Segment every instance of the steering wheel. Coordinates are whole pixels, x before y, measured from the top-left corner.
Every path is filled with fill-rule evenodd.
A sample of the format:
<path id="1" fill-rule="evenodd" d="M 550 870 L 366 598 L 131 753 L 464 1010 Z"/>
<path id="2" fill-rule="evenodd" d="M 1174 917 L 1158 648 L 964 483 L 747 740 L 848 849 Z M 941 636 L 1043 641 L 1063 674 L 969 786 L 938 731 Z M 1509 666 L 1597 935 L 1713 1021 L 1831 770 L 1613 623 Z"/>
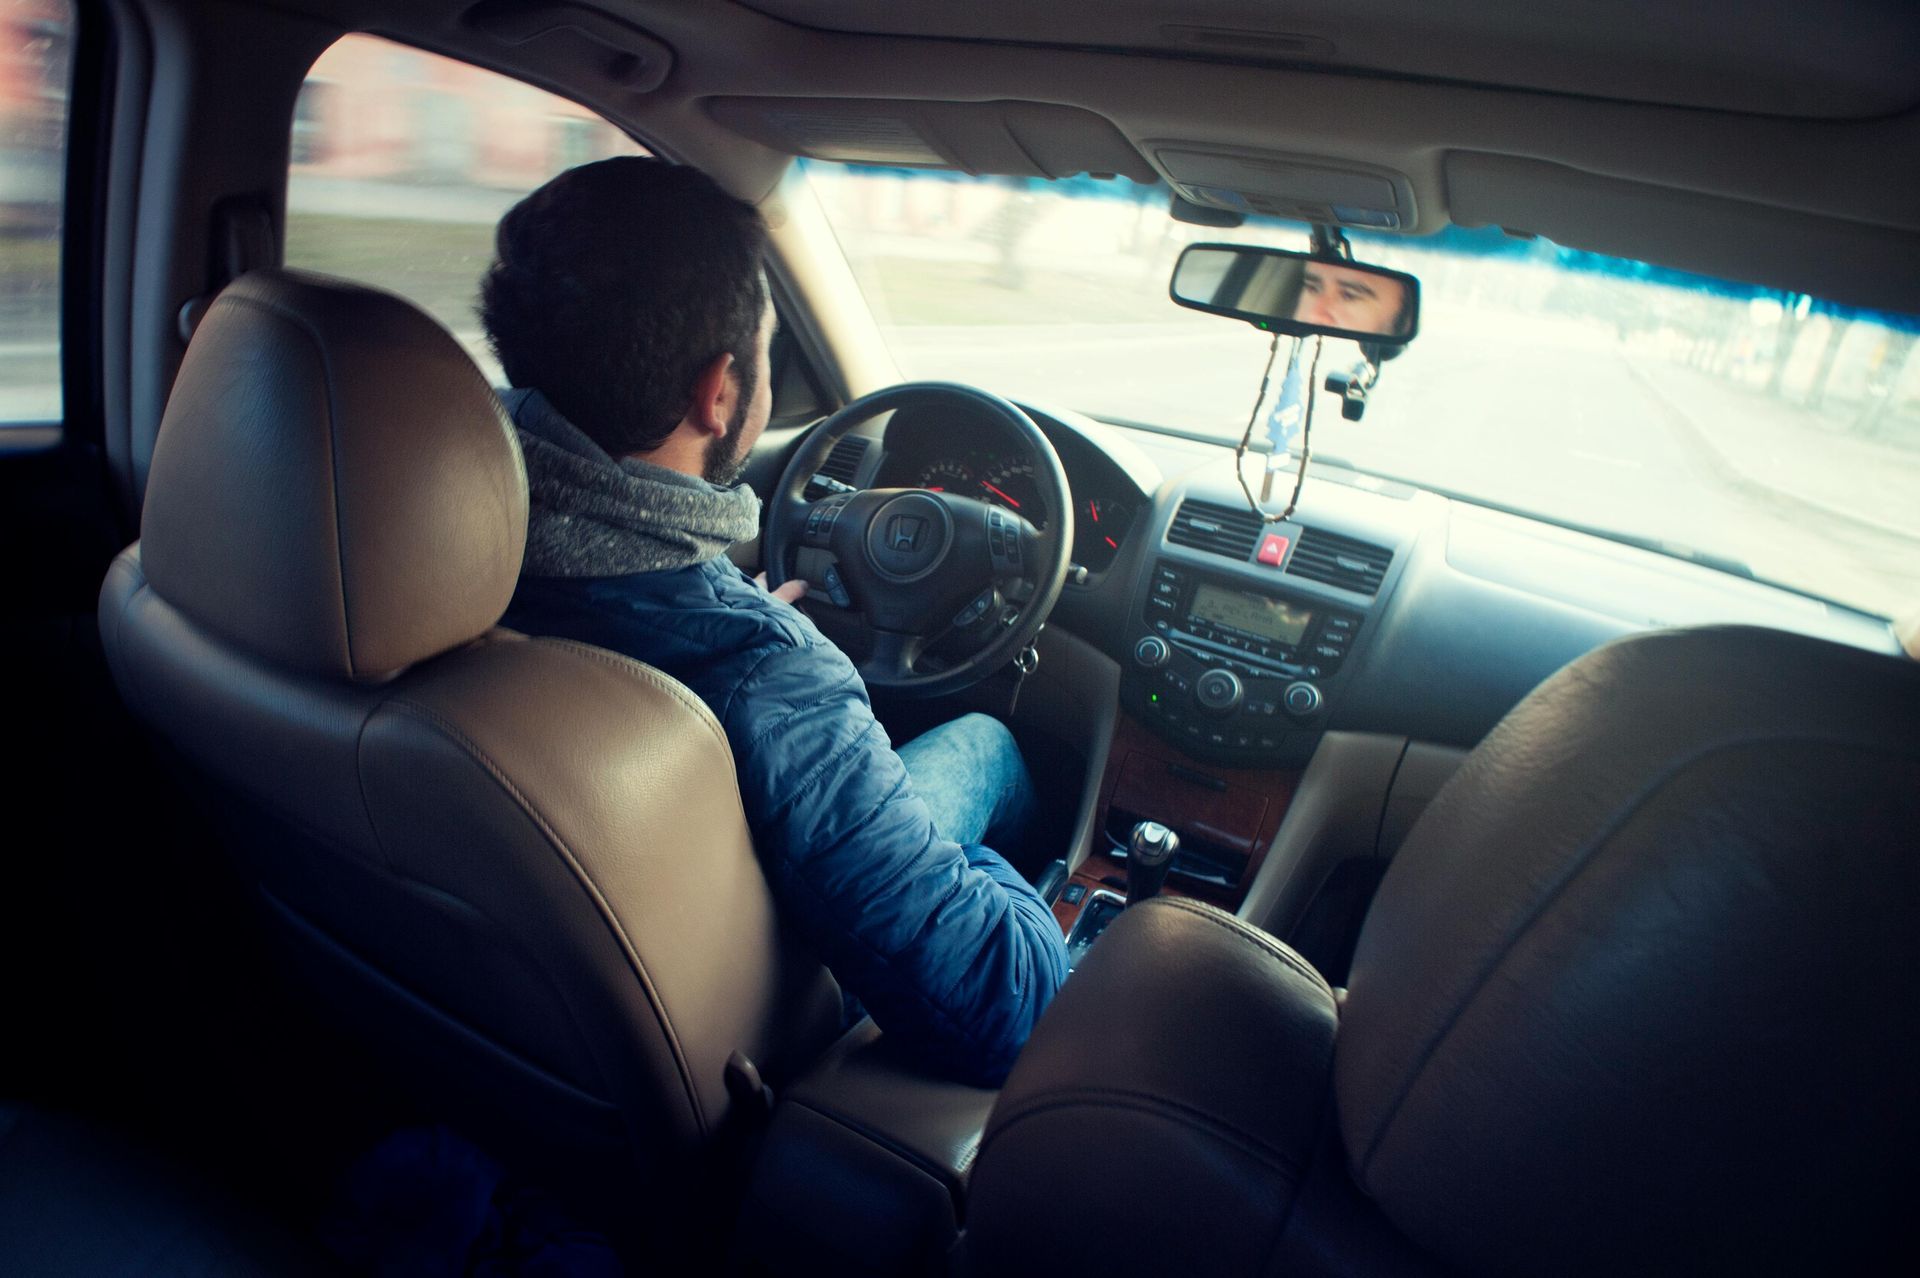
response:
<path id="1" fill-rule="evenodd" d="M 771 495 L 765 537 L 767 582 L 776 587 L 791 577 L 796 552 L 803 547 L 829 551 L 837 561 L 826 577 L 829 597 L 861 613 L 872 637 L 872 650 L 857 667 L 868 685 L 912 697 L 942 696 L 974 684 L 1008 663 L 1037 635 L 1062 591 L 1073 539 L 1072 499 L 1064 469 L 1051 443 L 1024 412 L 999 396 L 955 383 L 922 382 L 897 385 L 860 398 L 821 422 L 797 448 Z M 994 418 L 1017 433 L 1034 461 L 1035 479 L 1051 516 L 1044 532 L 1011 510 L 963 495 L 920 488 L 888 488 L 834 493 L 808 503 L 804 491 L 834 445 L 851 429 L 885 412 L 942 407 Z M 981 642 L 977 650 L 948 668 L 921 671 L 915 667 L 932 645 L 954 632 Z"/>

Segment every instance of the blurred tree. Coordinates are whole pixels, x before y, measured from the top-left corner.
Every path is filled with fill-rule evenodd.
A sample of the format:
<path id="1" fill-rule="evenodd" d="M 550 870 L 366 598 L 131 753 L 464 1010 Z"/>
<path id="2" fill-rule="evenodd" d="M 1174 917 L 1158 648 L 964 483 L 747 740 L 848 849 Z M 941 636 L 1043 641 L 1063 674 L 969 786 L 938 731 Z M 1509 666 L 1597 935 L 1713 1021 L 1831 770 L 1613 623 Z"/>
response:
<path id="1" fill-rule="evenodd" d="M 1767 394 L 1778 397 L 1782 392 L 1785 372 L 1807 317 L 1811 312 L 1812 299 L 1804 294 L 1788 292 L 1780 294 L 1781 310 L 1773 359 L 1765 389 Z"/>
<path id="2" fill-rule="evenodd" d="M 1836 314 L 1828 313 L 1827 318 L 1830 329 L 1805 402 L 1808 409 L 1817 410 L 1822 407 L 1829 379 L 1839 351 L 1853 322 Z"/>
<path id="3" fill-rule="evenodd" d="M 1871 438 L 1879 436 L 1890 414 L 1908 362 L 1920 335 L 1912 331 L 1891 331 L 1886 334 L 1869 364 L 1865 387 L 1866 395 L 1862 410 L 1855 420 L 1852 428 L 1855 433 Z"/>

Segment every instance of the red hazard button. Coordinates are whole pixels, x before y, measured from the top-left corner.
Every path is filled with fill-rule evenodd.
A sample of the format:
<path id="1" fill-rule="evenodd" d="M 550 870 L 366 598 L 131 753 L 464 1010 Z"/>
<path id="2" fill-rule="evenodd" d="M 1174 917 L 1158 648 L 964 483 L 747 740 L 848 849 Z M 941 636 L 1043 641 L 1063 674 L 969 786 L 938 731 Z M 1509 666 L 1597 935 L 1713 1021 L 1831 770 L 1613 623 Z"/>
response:
<path id="1" fill-rule="evenodd" d="M 1268 534 L 1262 539 L 1257 556 L 1257 563 L 1279 566 L 1284 559 L 1289 545 L 1289 538 L 1276 534 Z"/>

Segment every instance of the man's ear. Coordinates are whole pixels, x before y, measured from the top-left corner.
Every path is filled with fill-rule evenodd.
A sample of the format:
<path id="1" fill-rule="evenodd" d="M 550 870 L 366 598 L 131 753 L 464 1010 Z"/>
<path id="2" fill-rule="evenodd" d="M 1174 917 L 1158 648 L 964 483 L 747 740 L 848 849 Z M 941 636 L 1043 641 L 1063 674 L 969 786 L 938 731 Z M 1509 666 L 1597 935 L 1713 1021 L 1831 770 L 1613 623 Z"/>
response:
<path id="1" fill-rule="evenodd" d="M 732 374 L 734 356 L 729 352 L 717 356 L 704 368 L 696 379 L 692 403 L 688 412 L 688 421 L 702 434 L 723 437 L 731 420 L 739 390 L 737 380 Z"/>

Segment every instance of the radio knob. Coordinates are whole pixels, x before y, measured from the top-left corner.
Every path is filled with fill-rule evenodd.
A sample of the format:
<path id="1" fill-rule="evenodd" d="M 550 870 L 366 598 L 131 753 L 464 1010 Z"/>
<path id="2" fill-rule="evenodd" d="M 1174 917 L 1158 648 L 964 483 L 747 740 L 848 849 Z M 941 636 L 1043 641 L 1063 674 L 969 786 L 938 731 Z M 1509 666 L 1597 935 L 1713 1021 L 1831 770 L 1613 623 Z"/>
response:
<path id="1" fill-rule="evenodd" d="M 1215 714 L 1228 714 L 1240 704 L 1243 694 L 1243 687 L 1237 676 L 1224 669 L 1212 669 L 1202 674 L 1195 682 L 1195 699 L 1202 708 Z"/>
<path id="2" fill-rule="evenodd" d="M 1142 638 L 1136 643 L 1133 652 L 1133 657 L 1137 665 L 1147 669 L 1154 669 L 1165 665 L 1170 657 L 1170 649 L 1167 643 L 1157 636 L 1150 635 Z"/>
<path id="3" fill-rule="evenodd" d="M 1282 698 L 1284 708 L 1289 715 L 1302 719 L 1310 717 L 1318 712 L 1323 702 L 1322 696 L 1315 685 L 1305 682 L 1294 682 L 1285 689 Z"/>

